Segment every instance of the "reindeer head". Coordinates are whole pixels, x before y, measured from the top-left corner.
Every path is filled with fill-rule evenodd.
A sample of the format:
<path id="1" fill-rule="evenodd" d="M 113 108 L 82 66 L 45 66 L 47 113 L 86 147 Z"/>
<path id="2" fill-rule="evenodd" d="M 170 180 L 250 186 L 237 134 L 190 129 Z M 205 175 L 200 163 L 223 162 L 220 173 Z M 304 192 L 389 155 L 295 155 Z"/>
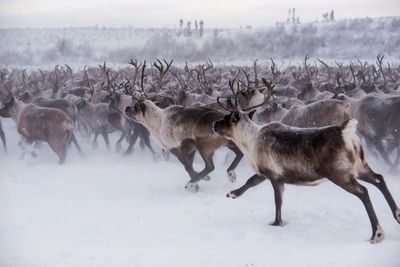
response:
<path id="1" fill-rule="evenodd" d="M 19 100 L 25 103 L 28 103 L 32 101 L 33 97 L 34 97 L 32 93 L 28 91 L 25 92 L 21 94 L 17 97 L 18 99 Z"/>
<path id="2" fill-rule="evenodd" d="M 84 98 L 82 98 L 78 100 L 75 104 L 78 110 L 81 110 L 87 106 L 88 102 L 88 100 Z"/>
<path id="3" fill-rule="evenodd" d="M 229 85 L 231 89 L 234 94 L 234 103 L 232 103 L 231 99 L 228 99 L 226 107 L 219 100 L 217 97 L 217 102 L 221 107 L 229 112 L 229 114 L 225 115 L 223 119 L 213 122 L 213 131 L 218 135 L 224 136 L 228 138 L 232 138 L 235 129 L 245 129 L 246 125 L 252 118 L 257 108 L 268 103 L 272 95 L 273 90 L 274 86 L 272 83 L 267 81 L 264 78 L 262 79 L 268 90 L 268 94 L 261 103 L 254 106 L 243 109 L 239 109 L 238 98 L 238 92 L 235 93 L 233 88 L 234 82 L 229 80 Z"/>
<path id="4" fill-rule="evenodd" d="M 146 104 L 150 104 L 147 102 L 152 102 L 149 100 L 139 100 L 131 106 L 129 106 L 125 109 L 125 113 L 128 117 L 133 119 L 135 121 L 141 123 L 142 123 L 146 120 L 144 118 L 146 110 Z"/>
<path id="5" fill-rule="evenodd" d="M 150 100 L 146 100 L 149 98 L 146 93 L 144 87 L 144 80 L 149 74 L 145 73 L 146 64 L 146 60 L 145 60 L 141 68 L 141 83 L 140 81 L 141 87 L 141 96 L 139 97 L 134 93 L 133 88 L 129 86 L 125 86 L 126 88 L 126 92 L 130 95 L 132 96 L 132 100 L 134 101 L 134 104 L 125 108 L 125 114 L 130 118 L 137 122 L 141 123 L 145 122 L 144 117 L 146 110 L 146 105 L 149 104 L 153 104 Z"/>
<path id="6" fill-rule="evenodd" d="M 11 117 L 10 109 L 14 106 L 15 102 L 15 98 L 13 97 L 10 98 L 2 103 L 0 103 L 0 116 L 3 117 L 7 118 Z"/>

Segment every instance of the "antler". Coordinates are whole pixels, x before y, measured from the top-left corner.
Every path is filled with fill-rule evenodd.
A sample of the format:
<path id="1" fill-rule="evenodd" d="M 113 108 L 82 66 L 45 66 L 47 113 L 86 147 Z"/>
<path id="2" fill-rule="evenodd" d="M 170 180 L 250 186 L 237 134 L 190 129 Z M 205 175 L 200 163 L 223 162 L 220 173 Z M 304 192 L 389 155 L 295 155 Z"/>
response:
<path id="1" fill-rule="evenodd" d="M 138 61 L 136 58 L 135 60 L 131 59 L 130 60 L 129 64 L 133 66 L 135 70 L 134 72 L 133 83 L 134 84 L 136 84 L 137 77 L 140 69 L 142 65 L 141 63 L 139 64 L 138 65 Z"/>
<path id="2" fill-rule="evenodd" d="M 144 78 L 148 76 L 149 74 L 150 73 L 145 74 L 145 69 L 147 65 L 146 64 L 146 60 L 144 60 L 143 65 L 141 71 L 141 85 L 142 95 L 146 98 L 148 98 L 147 94 L 145 93 L 144 84 Z"/>
<path id="3" fill-rule="evenodd" d="M 253 62 L 253 67 L 255 79 L 255 87 L 258 87 L 259 84 L 258 75 L 257 63 L 258 59 L 255 59 Z"/>
<path id="4" fill-rule="evenodd" d="M 85 65 L 84 69 L 84 73 L 85 79 L 91 89 L 92 94 L 95 90 L 92 82 L 90 81 L 86 70 L 87 66 Z"/>
<path id="5" fill-rule="evenodd" d="M 235 102 L 235 104 L 233 104 L 230 97 L 227 98 L 227 106 L 225 106 L 219 101 L 220 97 L 217 97 L 217 102 L 223 109 L 229 111 L 227 112 L 232 112 L 236 110 L 237 110 L 239 102 L 238 101 L 239 83 L 239 81 L 237 82 L 238 90 L 236 93 L 234 88 L 235 80 L 237 79 L 229 79 L 228 83 L 229 85 L 230 90 L 232 91 Z"/>
<path id="6" fill-rule="evenodd" d="M 265 86 L 267 87 L 268 93 L 266 97 L 264 97 L 264 100 L 259 104 L 243 109 L 243 111 L 247 111 L 252 110 L 264 105 L 269 102 L 270 99 L 273 95 L 273 89 L 275 86 L 276 85 L 272 84 L 274 82 L 272 81 L 268 81 L 264 78 L 262 78 L 262 80 Z"/>
<path id="7" fill-rule="evenodd" d="M 381 74 L 384 81 L 386 84 L 386 78 L 384 74 L 384 71 L 382 65 L 383 65 L 383 61 L 384 55 L 378 54 L 377 59 L 377 64 L 380 75 Z"/>
<path id="8" fill-rule="evenodd" d="M 114 91 L 115 91 L 114 84 L 113 85 L 114 80 L 118 77 L 118 73 L 113 77 L 110 80 L 110 74 L 111 70 L 106 66 L 106 62 L 104 62 L 103 65 L 99 65 L 100 69 L 102 70 L 105 75 L 107 82 L 107 89 L 109 92 Z"/>
<path id="9" fill-rule="evenodd" d="M 168 72 L 168 71 L 171 66 L 173 62 L 173 60 L 172 60 L 168 63 L 164 58 L 163 60 L 166 65 L 164 70 L 164 65 L 158 58 L 157 60 L 159 64 L 159 66 L 155 61 L 153 65 L 157 68 L 160 74 L 159 75 L 158 87 L 156 90 L 157 94 L 161 89 L 162 85 L 162 82 L 165 76 Z"/>
<path id="10" fill-rule="evenodd" d="M 328 76 L 326 81 L 329 81 L 331 78 L 331 69 L 329 65 L 322 60 L 318 58 L 317 59 L 327 70 L 327 74 Z"/>
<path id="11" fill-rule="evenodd" d="M 3 85 L 4 89 L 6 89 L 10 94 L 11 90 L 10 89 L 4 80 L 4 79 L 7 75 L 7 72 L 5 71 L 3 72 L 1 72 L 0 75 L 0 79 Z"/>

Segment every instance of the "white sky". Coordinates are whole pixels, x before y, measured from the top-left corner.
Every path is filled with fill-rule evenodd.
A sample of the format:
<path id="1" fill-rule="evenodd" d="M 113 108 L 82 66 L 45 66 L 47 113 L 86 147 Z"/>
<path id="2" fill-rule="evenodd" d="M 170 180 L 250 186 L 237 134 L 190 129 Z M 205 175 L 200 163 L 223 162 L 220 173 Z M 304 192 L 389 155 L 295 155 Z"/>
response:
<path id="1" fill-rule="evenodd" d="M 400 0 L 394 0 L 305 0 L 242 0 L 126 0 L 0 0 L 0 27 L 56 27 L 104 25 L 109 26 L 163 27 L 172 27 L 178 24 L 180 18 L 187 20 L 204 19 L 206 27 L 238 27 L 248 25 L 256 27 L 270 25 L 278 21 L 285 21 L 289 8 L 295 7 L 297 14 L 302 22 L 309 22 L 317 19 L 321 20 L 321 13 L 334 9 L 337 19 L 360 17 L 400 16 Z"/>

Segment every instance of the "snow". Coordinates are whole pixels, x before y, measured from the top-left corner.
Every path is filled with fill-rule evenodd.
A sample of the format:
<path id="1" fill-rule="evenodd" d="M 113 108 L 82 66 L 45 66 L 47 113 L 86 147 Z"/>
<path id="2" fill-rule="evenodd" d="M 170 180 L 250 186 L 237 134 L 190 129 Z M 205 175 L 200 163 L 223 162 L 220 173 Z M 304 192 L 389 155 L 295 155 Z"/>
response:
<path id="1" fill-rule="evenodd" d="M 71 146 L 65 166 L 58 166 L 56 157 L 44 143 L 38 151 L 38 158 L 19 160 L 20 150 L 17 144 L 18 136 L 13 122 L 8 119 L 2 119 L 10 150 L 6 156 L 0 149 L 0 266 L 38 266 L 42 267 L 75 266 L 310 266 L 400 266 L 400 225 L 393 219 L 390 210 L 381 193 L 374 187 L 367 185 L 373 205 L 387 237 L 382 243 L 375 245 L 368 242 L 371 233 L 369 220 L 361 201 L 329 182 L 316 187 L 285 186 L 283 210 L 284 227 L 274 227 L 269 225 L 274 219 L 273 189 L 268 181 L 250 190 L 240 198 L 235 200 L 226 198 L 226 193 L 242 185 L 252 173 L 247 163 L 243 160 L 237 169 L 238 181 L 234 185 L 228 181 L 225 171 L 228 164 L 225 158 L 227 150 L 218 151 L 216 155 L 216 168 L 209 182 L 201 182 L 201 191 L 195 194 L 184 190 L 184 184 L 189 180 L 183 168 L 176 160 L 154 162 L 150 154 L 137 147 L 133 156 L 123 157 L 112 150 L 108 152 L 102 142 L 96 151 L 92 150 L 84 138 L 80 137 L 80 141 L 86 154 L 82 159 Z M 387 183 L 395 199 L 400 203 L 400 177 L 385 175 Z M 373 162 L 376 170 L 381 171 L 380 164 Z M 196 168 L 202 167 L 197 159 Z M 111 137 L 114 143 L 118 136 Z"/>
<path id="2" fill-rule="evenodd" d="M 336 60 L 353 60 L 360 59 L 374 62 L 376 57 L 379 53 L 383 54 L 392 61 L 398 62 L 400 58 L 400 17 L 396 17 L 368 18 L 343 20 L 327 23 L 307 23 L 296 25 L 287 25 L 283 24 L 267 27 L 250 29 L 205 28 L 203 37 L 194 34 L 189 37 L 181 35 L 179 28 L 164 28 L 144 29 L 128 27 L 120 28 L 91 27 L 71 28 L 19 28 L 0 29 L 0 66 L 12 67 L 53 68 L 57 64 L 69 64 L 73 66 L 96 65 L 106 61 L 111 64 L 127 64 L 131 58 L 136 57 L 152 61 L 158 58 L 174 59 L 175 64 L 205 62 L 210 58 L 214 63 L 225 64 L 252 64 L 253 59 L 268 60 L 272 56 L 279 65 L 282 59 L 287 64 L 303 60 L 305 55 L 309 54 L 314 59 L 319 58 L 332 63 Z"/>

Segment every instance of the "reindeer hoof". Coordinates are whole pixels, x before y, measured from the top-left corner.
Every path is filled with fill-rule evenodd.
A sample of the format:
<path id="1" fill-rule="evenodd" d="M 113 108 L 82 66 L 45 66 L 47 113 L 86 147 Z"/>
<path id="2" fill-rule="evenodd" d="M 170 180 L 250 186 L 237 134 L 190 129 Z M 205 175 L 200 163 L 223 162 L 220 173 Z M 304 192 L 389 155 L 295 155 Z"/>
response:
<path id="1" fill-rule="evenodd" d="M 131 155 L 132 151 L 127 151 L 123 153 L 123 157 L 127 157 Z"/>
<path id="2" fill-rule="evenodd" d="M 141 140 L 139 144 L 140 147 L 143 151 L 145 149 L 145 145 L 143 141 Z"/>
<path id="3" fill-rule="evenodd" d="M 236 181 L 237 176 L 234 170 L 230 170 L 232 171 L 228 171 L 228 179 L 231 183 L 235 183 Z"/>
<path id="4" fill-rule="evenodd" d="M 225 196 L 228 198 L 236 199 L 238 196 L 239 195 L 236 195 L 233 191 L 229 193 Z"/>
<path id="5" fill-rule="evenodd" d="M 210 181 L 211 179 L 212 178 L 208 175 L 204 177 L 201 179 L 205 181 Z"/>
<path id="6" fill-rule="evenodd" d="M 400 225 L 400 211 L 399 207 L 396 211 L 396 219 Z"/>
<path id="7" fill-rule="evenodd" d="M 190 192 L 197 193 L 200 189 L 199 185 L 198 184 L 190 183 L 189 181 L 189 183 L 185 185 L 185 189 L 189 191 Z"/>
<path id="8" fill-rule="evenodd" d="M 161 156 L 157 154 L 153 154 L 153 161 L 156 162 L 160 162 L 161 158 Z"/>
<path id="9" fill-rule="evenodd" d="M 384 238 L 384 232 L 381 226 L 378 225 L 377 229 L 375 233 L 371 238 L 370 242 L 374 244 L 381 242 Z"/>
<path id="10" fill-rule="evenodd" d="M 269 225 L 274 226 L 281 226 L 281 227 L 285 225 L 286 224 L 282 221 L 275 221 Z"/>

